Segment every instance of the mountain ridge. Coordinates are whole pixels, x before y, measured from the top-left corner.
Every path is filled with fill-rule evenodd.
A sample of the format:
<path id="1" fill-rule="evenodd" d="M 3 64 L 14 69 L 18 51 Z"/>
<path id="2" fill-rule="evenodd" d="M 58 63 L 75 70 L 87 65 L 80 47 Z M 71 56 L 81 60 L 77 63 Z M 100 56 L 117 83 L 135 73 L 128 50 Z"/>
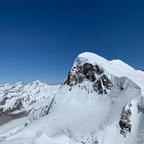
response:
<path id="1" fill-rule="evenodd" d="M 79 55 L 75 60 L 73 65 L 68 73 L 67 77 L 63 83 L 56 91 L 54 95 L 50 95 L 50 100 L 43 100 L 41 101 L 44 106 L 48 105 L 47 108 L 43 107 L 42 111 L 36 110 L 36 113 L 29 118 L 31 119 L 24 120 L 21 126 L 14 127 L 11 131 L 4 134 L 0 135 L 1 143 L 10 144 L 17 144 L 21 143 L 34 144 L 45 144 L 49 143 L 54 144 L 64 144 L 62 143 L 71 144 L 142 144 L 143 141 L 139 139 L 140 135 L 139 134 L 140 130 L 139 129 L 143 115 L 144 103 L 143 99 L 144 89 L 144 74 L 138 71 L 126 64 L 120 60 L 113 60 L 109 61 L 93 53 L 86 52 Z M 37 109 L 41 109 L 41 104 Z M 2 126 L 1 129 L 5 129 Z M 28 88 L 31 86 L 29 84 Z M 141 141 L 141 143 L 137 142 Z"/>
<path id="2" fill-rule="evenodd" d="M 43 106 L 44 100 L 47 100 L 47 104 L 50 103 L 51 100 L 59 86 L 50 86 L 45 83 L 42 83 L 38 80 L 28 84 L 24 84 L 23 82 L 18 82 L 14 84 L 9 84 L 9 83 L 2 85 L 0 85 L 0 115 L 1 123 L 3 123 L 9 121 L 9 120 L 25 116 L 32 115 L 36 109 L 37 109 Z M 48 99 L 49 97 L 49 101 Z M 7 118 L 4 118 L 5 117 Z M 2 120 L 3 119 L 5 120 Z"/>

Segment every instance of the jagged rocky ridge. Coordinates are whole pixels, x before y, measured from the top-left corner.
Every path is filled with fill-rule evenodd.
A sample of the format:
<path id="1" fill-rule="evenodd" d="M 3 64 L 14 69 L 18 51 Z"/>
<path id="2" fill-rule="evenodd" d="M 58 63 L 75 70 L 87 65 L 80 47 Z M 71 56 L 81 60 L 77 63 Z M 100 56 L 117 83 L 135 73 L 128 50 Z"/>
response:
<path id="1" fill-rule="evenodd" d="M 72 87 L 83 82 L 84 80 L 88 80 L 88 81 L 92 82 L 93 90 L 99 94 L 107 94 L 109 89 L 110 91 L 113 85 L 112 81 L 108 78 L 109 77 L 105 75 L 104 70 L 104 69 L 97 65 L 93 65 L 89 63 L 85 63 L 81 66 L 75 66 L 71 68 L 68 74 L 67 78 L 64 83 L 65 84 L 69 85 L 71 87 L 70 89 L 71 91 Z"/>

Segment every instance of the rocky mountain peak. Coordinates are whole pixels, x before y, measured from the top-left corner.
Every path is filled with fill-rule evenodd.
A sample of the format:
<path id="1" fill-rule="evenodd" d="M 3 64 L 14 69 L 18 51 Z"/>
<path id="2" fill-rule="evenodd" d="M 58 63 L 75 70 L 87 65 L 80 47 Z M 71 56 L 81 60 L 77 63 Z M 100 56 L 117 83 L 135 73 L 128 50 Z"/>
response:
<path id="1" fill-rule="evenodd" d="M 93 89 L 93 90 L 99 94 L 107 94 L 109 89 L 110 91 L 113 85 L 112 81 L 111 81 L 105 73 L 104 69 L 101 67 L 95 64 L 96 65 L 94 65 L 90 63 L 84 63 L 84 64 L 79 66 L 78 64 L 76 67 L 76 65 L 71 68 L 68 74 L 67 78 L 64 83 L 65 84 L 69 85 L 71 88 L 76 85 L 84 82 L 85 81 L 90 81 L 92 83 Z"/>

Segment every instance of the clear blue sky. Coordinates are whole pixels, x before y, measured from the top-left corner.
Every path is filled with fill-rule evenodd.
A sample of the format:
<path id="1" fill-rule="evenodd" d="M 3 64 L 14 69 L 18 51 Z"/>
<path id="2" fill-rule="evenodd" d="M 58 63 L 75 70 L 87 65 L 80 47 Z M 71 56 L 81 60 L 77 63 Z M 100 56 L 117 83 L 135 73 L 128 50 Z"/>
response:
<path id="1" fill-rule="evenodd" d="M 136 68 L 140 66 L 144 68 L 144 2 L 137 0 L 133 1 L 133 0 L 90 0 L 38 0 L 4 0 L 0 2 L 0 83 L 9 82 L 23 81 L 27 83 L 38 79 L 44 82 L 51 83 L 58 83 L 63 81 L 76 56 L 80 53 L 86 51 L 94 52 L 109 59 L 117 58 L 123 60 L 127 63 Z"/>

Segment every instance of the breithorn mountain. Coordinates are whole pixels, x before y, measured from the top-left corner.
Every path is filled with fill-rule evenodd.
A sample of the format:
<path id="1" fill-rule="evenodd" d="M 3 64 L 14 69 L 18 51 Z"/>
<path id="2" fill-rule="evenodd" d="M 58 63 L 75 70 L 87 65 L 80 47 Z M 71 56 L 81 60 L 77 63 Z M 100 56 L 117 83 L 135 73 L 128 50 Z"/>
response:
<path id="1" fill-rule="evenodd" d="M 26 85 L 21 82 L 17 83 L 14 85 L 6 84 L 0 86 L 0 143 L 5 144 L 144 144 L 144 104 L 143 100 L 144 90 L 144 72 L 140 70 L 136 70 L 120 60 L 114 60 L 110 61 L 92 53 L 86 52 L 79 55 L 70 69 L 67 76 L 62 85 L 58 86 L 50 86 L 37 81 Z"/>

